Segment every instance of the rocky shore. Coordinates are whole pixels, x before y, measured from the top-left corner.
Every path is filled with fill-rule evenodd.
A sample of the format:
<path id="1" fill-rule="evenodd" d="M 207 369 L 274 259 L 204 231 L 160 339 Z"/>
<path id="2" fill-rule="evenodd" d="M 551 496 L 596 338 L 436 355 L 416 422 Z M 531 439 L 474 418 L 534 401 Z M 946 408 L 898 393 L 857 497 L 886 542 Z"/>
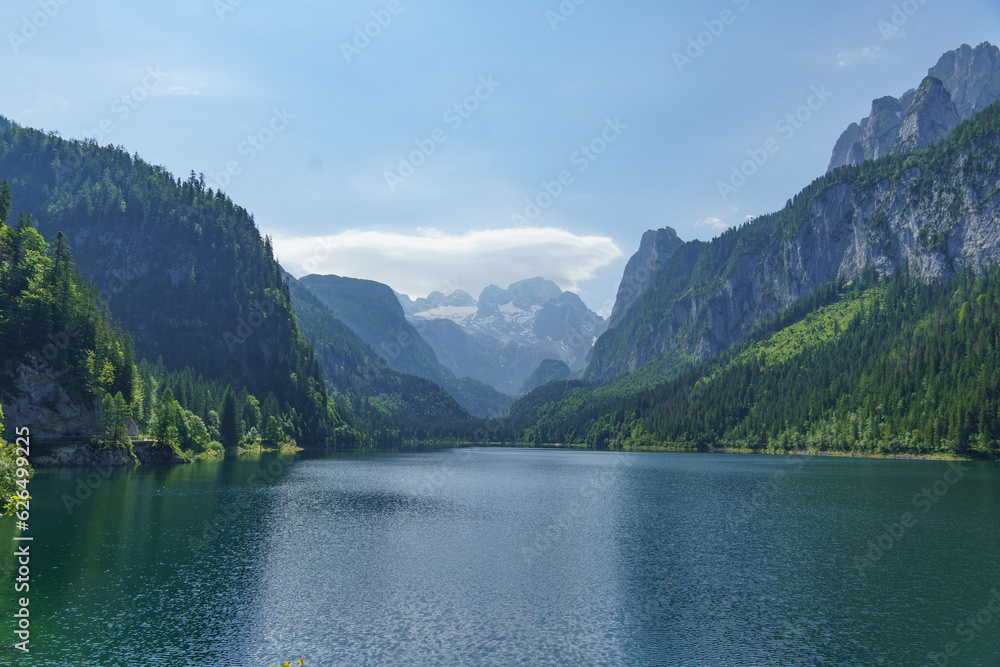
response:
<path id="1" fill-rule="evenodd" d="M 31 458 L 32 465 L 36 467 L 61 467 L 130 466 L 144 464 L 179 464 L 190 463 L 188 459 L 167 448 L 156 447 L 149 441 L 140 441 L 133 444 L 134 458 L 126 449 L 98 449 L 82 442 L 47 447 L 44 452 Z"/>

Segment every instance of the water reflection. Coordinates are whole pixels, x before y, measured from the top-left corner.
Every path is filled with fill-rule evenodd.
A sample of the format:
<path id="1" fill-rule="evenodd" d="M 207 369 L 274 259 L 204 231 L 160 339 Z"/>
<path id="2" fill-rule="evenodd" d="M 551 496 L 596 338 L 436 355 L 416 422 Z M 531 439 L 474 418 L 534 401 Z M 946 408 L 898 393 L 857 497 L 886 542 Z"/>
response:
<path id="1" fill-rule="evenodd" d="M 853 567 L 854 557 L 905 511 L 914 511 L 913 496 L 940 478 L 945 464 L 933 462 L 867 461 L 765 457 L 471 449 L 428 453 L 314 458 L 254 458 L 173 468 L 102 471 L 41 471 L 33 483 L 32 531 L 38 551 L 32 562 L 34 652 L 29 663 L 14 655 L 12 665 L 270 665 L 304 655 L 311 666 L 380 664 L 919 665 L 956 638 L 955 625 L 989 605 L 989 590 L 1000 583 L 1000 467 L 974 464 L 940 501 L 863 573 Z M 994 665 L 1000 646 L 1000 624 L 984 626 L 954 664 Z M 0 545 L 12 543 L 9 524 L 0 524 Z M 0 596 L 0 612 L 8 619 L 9 596 Z"/>

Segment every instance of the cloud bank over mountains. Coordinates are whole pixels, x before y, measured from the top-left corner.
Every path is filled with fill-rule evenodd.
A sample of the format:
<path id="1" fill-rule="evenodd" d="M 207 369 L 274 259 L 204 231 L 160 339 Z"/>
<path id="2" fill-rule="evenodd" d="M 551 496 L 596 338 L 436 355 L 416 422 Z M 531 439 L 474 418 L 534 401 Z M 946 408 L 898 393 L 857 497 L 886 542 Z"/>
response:
<path id="1" fill-rule="evenodd" d="M 460 289 L 476 295 L 489 284 L 507 285 L 529 276 L 541 276 L 558 284 L 562 289 L 576 292 L 601 269 L 622 257 L 623 252 L 609 236 L 579 235 L 564 229 L 548 226 L 478 230 L 457 234 L 434 229 L 418 229 L 412 232 L 369 231 L 357 229 L 326 236 L 291 237 L 274 236 L 274 252 L 284 268 L 296 277 L 311 274 L 333 274 L 378 281 L 412 297 L 423 297 L 434 291 L 449 292 Z"/>

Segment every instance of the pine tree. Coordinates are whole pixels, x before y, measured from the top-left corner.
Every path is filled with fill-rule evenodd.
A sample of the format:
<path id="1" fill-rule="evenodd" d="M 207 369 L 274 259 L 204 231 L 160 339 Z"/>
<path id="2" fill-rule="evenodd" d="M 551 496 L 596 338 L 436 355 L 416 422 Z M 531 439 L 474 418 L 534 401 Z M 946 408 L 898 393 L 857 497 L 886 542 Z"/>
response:
<path id="1" fill-rule="evenodd" d="M 236 401 L 232 390 L 227 389 L 220 414 L 220 425 L 219 429 L 221 442 L 226 449 L 235 449 L 239 444 L 241 437 L 240 421 L 237 412 Z"/>
<path id="2" fill-rule="evenodd" d="M 171 390 L 167 386 L 158 401 L 153 425 L 152 434 L 156 446 L 172 447 L 178 445 L 178 430 L 177 426 L 178 412 L 178 407 Z"/>

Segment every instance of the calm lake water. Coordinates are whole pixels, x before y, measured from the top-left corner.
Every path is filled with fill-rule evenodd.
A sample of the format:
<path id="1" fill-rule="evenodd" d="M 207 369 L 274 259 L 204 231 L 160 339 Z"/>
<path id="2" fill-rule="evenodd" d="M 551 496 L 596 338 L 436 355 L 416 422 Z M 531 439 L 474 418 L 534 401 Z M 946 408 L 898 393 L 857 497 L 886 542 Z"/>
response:
<path id="1" fill-rule="evenodd" d="M 624 454 L 543 450 L 467 449 L 411 454 L 256 460 L 113 472 L 108 479 L 82 471 L 41 471 L 33 481 L 31 586 L 32 648 L 30 659 L 0 647 L 0 663 L 19 665 L 221 666 L 264 667 L 305 656 L 307 667 L 338 665 L 906 665 L 1000 665 L 1000 614 L 990 611 L 992 590 L 1000 591 L 1000 466 L 930 462 L 678 454 Z M 9 565 L 0 601 L 2 645 L 14 643 Z M 4 564 L 11 562 L 9 521 L 0 537 Z"/>

